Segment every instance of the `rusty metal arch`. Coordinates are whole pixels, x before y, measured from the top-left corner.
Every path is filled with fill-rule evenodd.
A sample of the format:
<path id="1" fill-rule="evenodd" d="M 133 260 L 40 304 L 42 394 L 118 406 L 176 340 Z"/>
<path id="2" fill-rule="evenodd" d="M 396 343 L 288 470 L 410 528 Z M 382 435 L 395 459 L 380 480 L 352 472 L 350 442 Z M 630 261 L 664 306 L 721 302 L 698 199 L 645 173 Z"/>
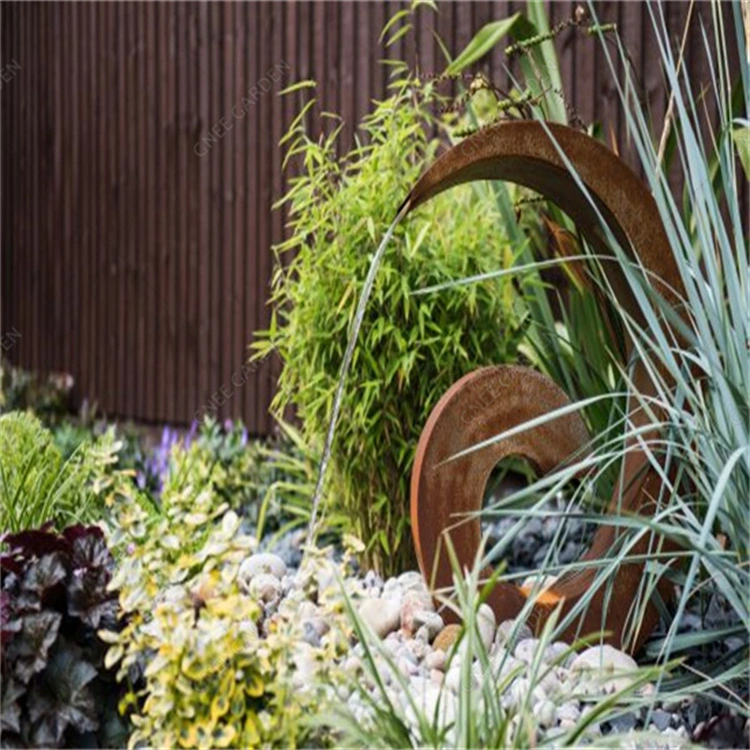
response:
<path id="1" fill-rule="evenodd" d="M 547 473 L 585 446 L 588 436 L 579 416 L 570 415 L 449 463 L 441 463 L 463 449 L 566 404 L 567 398 L 551 380 L 525 367 L 491 367 L 472 372 L 454 384 L 435 407 L 420 437 L 411 481 L 411 511 L 412 529 L 420 568 L 437 589 L 451 587 L 452 573 L 441 538 L 448 533 L 462 563 L 471 565 L 480 540 L 480 522 L 476 518 L 457 525 L 455 515 L 480 510 L 489 471 L 504 455 L 523 455 Z M 621 159 L 591 137 L 562 125 L 516 120 L 487 127 L 446 152 L 421 177 L 401 207 L 406 214 L 439 193 L 461 183 L 486 179 L 510 181 L 533 189 L 565 211 L 598 253 L 612 257 L 615 253 L 605 240 L 597 210 L 629 259 L 641 263 L 663 295 L 674 304 L 682 295 L 681 279 L 654 200 L 641 181 Z M 614 576 L 613 595 L 607 603 L 605 587 L 600 586 L 587 609 L 565 631 L 566 638 L 602 630 L 609 630 L 608 642 L 636 652 L 658 622 L 657 608 L 649 601 L 634 639 L 625 643 L 626 626 L 643 580 L 643 563 L 622 564 Z M 623 463 L 620 487 L 625 488 L 612 499 L 609 512 L 650 513 L 663 482 L 641 449 L 631 445 Z M 597 571 L 593 569 L 559 579 L 534 605 L 531 619 L 538 627 L 560 600 L 565 615 L 592 585 Z M 507 583 L 499 583 L 489 600 L 501 620 L 517 615 L 527 602 L 527 592 Z M 640 309 L 618 263 L 607 263 L 603 269 L 619 302 L 637 321 L 641 319 Z M 601 558 L 614 543 L 618 532 L 614 525 L 602 525 L 584 559 Z M 657 392 L 643 364 L 635 363 L 633 381 L 636 391 L 648 397 Z M 628 399 L 627 409 L 632 423 L 642 427 L 651 423 L 634 393 Z M 663 577 L 657 587 L 663 598 L 672 594 L 670 584 Z M 650 540 L 644 538 L 636 546 L 632 554 L 648 553 Z M 589 195 L 583 192 L 558 151 L 562 151 Z M 471 418 L 472 403 L 481 404 L 478 418 Z"/>

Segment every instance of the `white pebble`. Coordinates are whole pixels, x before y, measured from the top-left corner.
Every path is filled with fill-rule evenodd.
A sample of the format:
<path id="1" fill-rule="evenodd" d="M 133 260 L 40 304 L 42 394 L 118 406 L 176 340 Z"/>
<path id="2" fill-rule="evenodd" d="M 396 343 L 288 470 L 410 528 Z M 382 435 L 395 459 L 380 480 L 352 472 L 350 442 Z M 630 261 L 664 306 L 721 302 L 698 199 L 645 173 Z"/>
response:
<path id="1" fill-rule="evenodd" d="M 577 702 L 569 701 L 556 708 L 556 717 L 558 721 L 569 721 L 576 722 L 580 717 L 581 713 Z"/>
<path id="2" fill-rule="evenodd" d="M 490 606 L 483 602 L 478 609 L 477 614 L 477 622 L 480 638 L 484 646 L 485 650 L 489 652 L 493 642 L 493 638 L 495 634 L 496 626 L 496 618 L 494 612 Z"/>
<path id="3" fill-rule="evenodd" d="M 238 577 L 243 584 L 248 585 L 253 578 L 260 574 L 268 574 L 274 576 L 280 581 L 284 576 L 286 572 L 286 565 L 282 559 L 277 555 L 272 553 L 263 552 L 252 555 L 241 563 L 239 570 Z"/>
<path id="4" fill-rule="evenodd" d="M 556 720 L 555 711 L 555 706 L 553 702 L 549 700 L 544 700 L 535 706 L 533 713 L 540 725 L 545 728 L 548 728 L 554 725 Z"/>
<path id="5" fill-rule="evenodd" d="M 444 671 L 446 663 L 446 655 L 444 651 L 438 649 L 431 652 L 426 655 L 424 661 L 425 667 L 429 670 L 437 670 Z"/>
<path id="6" fill-rule="evenodd" d="M 256 575 L 250 580 L 249 587 L 249 595 L 253 598 L 261 602 L 276 602 L 280 598 L 281 592 L 281 584 L 278 578 L 270 574 L 261 573 Z"/>
<path id="7" fill-rule="evenodd" d="M 518 642 L 518 643 L 514 651 L 514 656 L 527 664 L 531 664 L 539 648 L 540 640 L 533 638 L 528 638 Z"/>
<path id="8" fill-rule="evenodd" d="M 432 642 L 437 635 L 442 631 L 445 626 L 443 619 L 440 615 L 433 611 L 427 610 L 419 610 L 413 614 L 413 627 L 416 629 L 426 628 L 429 642 Z"/>
<path id="9" fill-rule="evenodd" d="M 631 685 L 638 667 L 634 659 L 625 653 L 606 644 L 587 649 L 575 658 L 570 667 L 571 672 L 578 672 L 588 676 L 601 684 L 601 688 L 606 692 L 613 692 L 623 690 Z"/>
<path id="10" fill-rule="evenodd" d="M 359 606 L 359 616 L 375 633 L 379 638 L 383 638 L 397 629 L 399 625 L 401 608 L 398 601 L 387 598 L 365 599 Z"/>
<path id="11" fill-rule="evenodd" d="M 411 589 L 406 591 L 401 602 L 400 623 L 403 630 L 410 636 L 424 621 L 415 621 L 415 617 L 424 612 L 434 612 L 434 604 L 430 595 L 426 590 Z"/>
<path id="12" fill-rule="evenodd" d="M 498 626 L 494 641 L 499 645 L 506 645 L 515 634 L 514 640 L 518 642 L 532 637 L 532 632 L 526 623 L 520 624 L 513 620 L 505 620 Z"/>

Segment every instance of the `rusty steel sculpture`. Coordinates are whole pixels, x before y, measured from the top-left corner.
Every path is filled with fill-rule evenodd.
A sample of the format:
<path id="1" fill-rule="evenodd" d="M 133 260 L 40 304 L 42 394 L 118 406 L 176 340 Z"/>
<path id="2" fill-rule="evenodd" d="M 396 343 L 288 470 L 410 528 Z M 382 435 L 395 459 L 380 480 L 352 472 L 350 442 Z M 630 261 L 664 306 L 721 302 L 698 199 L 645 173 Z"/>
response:
<path id="1" fill-rule="evenodd" d="M 487 366 L 464 376 L 447 391 L 431 413 L 419 440 L 411 483 L 411 522 L 421 571 L 436 589 L 451 589 L 452 571 L 443 536 L 448 533 L 460 563 L 471 566 L 480 545 L 481 531 L 478 516 L 490 472 L 502 458 L 513 455 L 525 458 L 546 474 L 583 451 L 590 439 L 578 412 L 569 413 L 447 462 L 458 453 L 568 404 L 567 396 L 550 379 L 524 366 Z M 446 152 L 422 176 L 401 207 L 407 214 L 438 193 L 458 184 L 476 180 L 503 180 L 529 187 L 564 210 L 598 254 L 616 257 L 602 230 L 602 219 L 626 254 L 646 270 L 662 294 L 674 305 L 681 296 L 682 284 L 654 199 L 627 165 L 603 145 L 581 132 L 560 125 L 527 121 L 507 121 L 485 128 Z M 592 599 L 576 614 L 562 636 L 568 640 L 594 632 L 607 631 L 607 642 L 635 653 L 659 621 L 657 608 L 648 596 L 637 631 L 626 637 L 643 584 L 644 562 L 625 562 L 612 574 L 610 587 L 599 584 L 592 597 L 589 592 L 599 572 L 594 565 L 559 579 L 529 603 L 530 591 L 506 582 L 497 583 L 488 600 L 500 620 L 516 617 L 528 602 L 531 624 L 538 629 L 555 606 L 561 606 L 564 618 L 587 593 Z M 663 482 L 659 472 L 650 464 L 643 449 L 631 441 L 623 463 L 619 487 L 608 511 L 610 516 L 625 512 L 651 514 Z M 647 397 L 655 395 L 655 387 L 642 361 L 635 363 L 632 378 L 634 392 L 626 404 L 631 425 L 644 428 L 643 441 L 657 433 L 653 421 L 661 417 L 657 408 L 648 415 L 634 391 Z M 629 315 L 643 323 L 641 313 L 619 263 L 608 262 L 603 269 L 614 294 Z M 584 560 L 601 559 L 617 540 L 618 526 L 602 523 Z M 648 556 L 664 540 L 642 537 L 631 551 L 632 556 Z M 663 600 L 672 595 L 670 582 L 662 576 L 656 587 Z M 627 343 L 627 355 L 633 355 L 632 341 Z"/>

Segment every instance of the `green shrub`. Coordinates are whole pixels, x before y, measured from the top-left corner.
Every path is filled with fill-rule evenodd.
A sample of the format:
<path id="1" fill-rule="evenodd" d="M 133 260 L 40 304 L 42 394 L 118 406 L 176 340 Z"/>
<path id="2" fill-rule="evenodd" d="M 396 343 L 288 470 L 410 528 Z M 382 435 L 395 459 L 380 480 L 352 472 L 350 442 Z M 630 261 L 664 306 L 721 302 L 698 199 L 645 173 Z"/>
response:
<path id="1" fill-rule="evenodd" d="M 213 488 L 208 471 L 193 451 L 174 450 L 174 466 L 165 480 L 159 512 L 150 511 L 131 493 L 120 494 L 113 506 L 115 520 L 108 537 L 119 562 L 111 584 L 120 591 L 120 606 L 129 619 L 122 631 L 99 634 L 111 644 L 106 664 L 119 664 L 117 679 L 128 683 L 133 673 L 143 673 L 143 685 L 130 686 L 121 704 L 121 711 L 130 713 L 134 728 L 129 747 L 139 746 L 196 748 L 306 745 L 312 736 L 305 718 L 315 714 L 325 697 L 324 683 L 334 680 L 325 670 L 346 642 L 343 636 L 327 638 L 322 646 L 314 650 L 314 660 L 326 676 L 304 691 L 294 688 L 295 657 L 301 636 L 295 608 L 284 617 L 280 612 L 268 633 L 258 632 L 262 605 L 244 591 L 238 578 L 240 565 L 255 547 L 255 540 L 242 532 L 240 519 Z"/>
<path id="2" fill-rule="evenodd" d="M 97 518 L 102 512 L 106 491 L 114 480 L 110 467 L 116 462 L 117 446 L 111 431 L 98 439 L 81 443 L 70 458 L 64 460 L 50 433 L 33 414 L 22 412 L 11 412 L 0 417 L 0 530 L 16 532 L 25 529 L 34 528 L 51 521 L 58 529 L 70 524 Z"/>
<path id="3" fill-rule="evenodd" d="M 494 205 L 467 189 L 457 191 L 448 202 L 439 197 L 396 231 L 395 240 L 378 273 L 352 363 L 332 453 L 332 479 L 326 496 L 348 519 L 352 532 L 368 543 L 368 562 L 385 571 L 401 570 L 413 564 L 407 509 L 410 472 L 418 437 L 434 404 L 455 380 L 480 365 L 515 360 L 521 325 L 512 284 L 504 279 L 434 295 L 414 296 L 412 290 L 510 265 L 514 251 L 499 230 Z M 361 124 L 365 143 L 341 159 L 336 156 L 337 131 L 320 142 L 306 135 L 301 119 L 290 131 L 290 156 L 299 159 L 304 168 L 284 200 L 290 214 L 290 238 L 277 248 L 279 263 L 274 279 L 272 325 L 254 345 L 259 357 L 277 351 L 283 365 L 273 409 L 279 417 L 292 405 L 302 422 L 305 441 L 320 447 L 327 429 L 349 329 L 371 257 L 407 192 L 436 151 L 437 139 L 427 135 L 437 128 L 429 88 L 407 80 Z"/>
<path id="4" fill-rule="evenodd" d="M 212 490 L 233 510 L 242 516 L 246 526 L 255 526 L 258 541 L 270 533 L 280 534 L 309 520 L 309 497 L 312 491 L 317 464 L 296 430 L 283 422 L 278 423 L 282 434 L 268 440 L 249 440 L 246 429 L 240 421 L 220 423 L 208 417 L 199 427 L 196 423 L 184 437 L 175 430 L 165 427 L 159 444 L 148 450 L 139 442 L 139 455 L 130 450 L 130 466 L 135 470 L 137 486 L 157 498 L 168 476 L 187 464 L 192 464 L 195 472 L 200 474 L 202 484 L 210 483 Z"/>
<path id="5" fill-rule="evenodd" d="M 117 625 L 117 595 L 109 590 L 113 561 L 98 527 L 74 526 L 57 535 L 46 528 L 7 536 L 2 540 L 9 550 L 0 557 L 2 572 L 2 614 L 0 618 L 3 692 L 1 721 L 4 747 L 119 747 L 126 741 L 126 729 L 117 712 L 119 691 L 112 673 L 104 668 L 105 644 L 95 635 L 98 628 L 114 629 Z"/>

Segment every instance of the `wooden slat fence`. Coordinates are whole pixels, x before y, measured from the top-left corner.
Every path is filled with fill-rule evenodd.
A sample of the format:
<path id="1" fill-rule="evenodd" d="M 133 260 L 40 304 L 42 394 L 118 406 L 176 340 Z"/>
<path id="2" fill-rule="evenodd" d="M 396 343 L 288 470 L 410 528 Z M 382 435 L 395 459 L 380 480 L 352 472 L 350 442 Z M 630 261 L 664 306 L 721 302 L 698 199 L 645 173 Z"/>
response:
<path id="1" fill-rule="evenodd" d="M 267 295 L 272 266 L 271 244 L 282 239 L 284 216 L 270 207 L 284 191 L 279 142 L 300 101 L 276 95 L 292 81 L 317 79 L 320 105 L 311 122 L 318 129 L 320 109 L 341 112 L 345 122 L 342 143 L 351 143 L 356 122 L 386 90 L 387 70 L 378 60 L 402 56 L 425 72 L 440 70 L 442 56 L 433 34 L 439 34 L 451 50 L 458 51 L 483 24 L 523 9 L 521 1 L 441 3 L 438 15 L 423 9 L 417 32 L 385 51 L 378 38 L 384 22 L 404 4 L 396 2 L 120 3 L 3 3 L 0 11 L 2 138 L 2 353 L 30 370 L 71 372 L 79 395 L 95 400 L 105 414 L 151 422 L 189 423 L 197 412 L 243 418 L 253 434 L 266 434 L 273 428 L 268 412 L 277 365 L 268 362 L 251 369 L 245 364 L 252 333 L 268 324 Z M 558 38 L 563 76 L 571 104 L 585 121 L 601 120 L 607 131 L 622 134 L 623 117 L 598 44 L 567 30 Z M 666 110 L 664 90 L 652 43 L 647 9 L 642 3 L 599 3 L 600 18 L 616 22 L 641 74 L 656 123 Z M 695 73 L 706 73 L 697 18 L 690 33 L 687 63 Z M 664 6 L 675 35 L 682 31 L 687 2 Z M 497 82 L 509 84 L 499 52 L 481 66 Z M 573 15 L 574 3 L 549 4 L 553 24 Z M 698 4 L 696 14 L 710 16 L 708 4 Z"/>

